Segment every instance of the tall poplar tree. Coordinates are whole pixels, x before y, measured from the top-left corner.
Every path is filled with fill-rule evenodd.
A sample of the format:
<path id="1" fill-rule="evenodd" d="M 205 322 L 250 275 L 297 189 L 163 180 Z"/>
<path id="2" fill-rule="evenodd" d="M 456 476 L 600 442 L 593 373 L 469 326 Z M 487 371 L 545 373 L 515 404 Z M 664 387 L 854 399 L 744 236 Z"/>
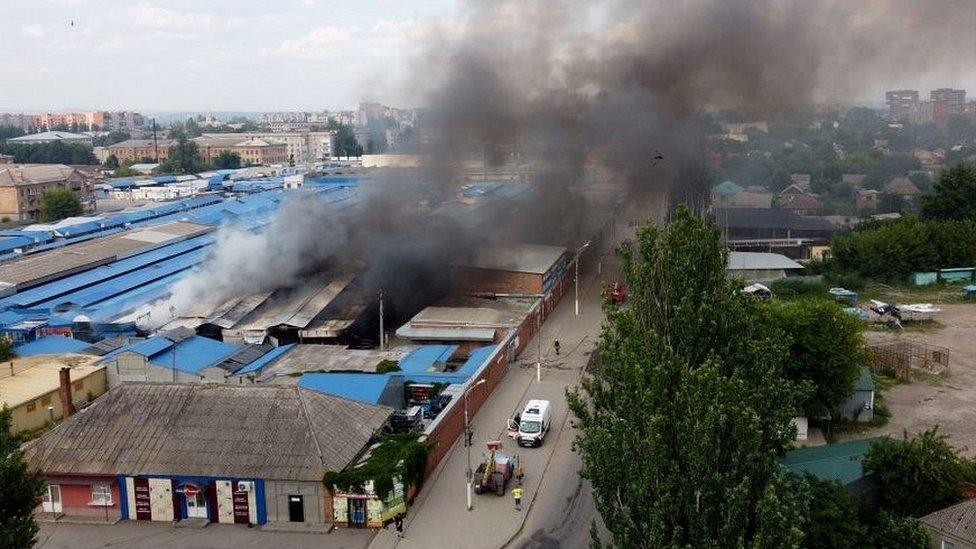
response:
<path id="1" fill-rule="evenodd" d="M 791 547 L 800 544 L 802 502 L 786 482 L 775 459 L 793 438 L 791 419 L 808 386 L 785 380 L 781 369 L 788 350 L 781 334 L 763 328 L 757 304 L 726 273 L 727 253 L 721 243 L 720 230 L 679 206 L 666 229 L 646 226 L 639 230 L 635 249 L 623 251 L 625 277 L 629 287 L 627 304 L 618 308 L 610 305 L 599 347 L 600 360 L 577 393 L 570 394 L 570 405 L 578 420 L 579 434 L 575 444 L 583 463 L 582 474 L 591 481 L 596 506 L 617 547 Z"/>

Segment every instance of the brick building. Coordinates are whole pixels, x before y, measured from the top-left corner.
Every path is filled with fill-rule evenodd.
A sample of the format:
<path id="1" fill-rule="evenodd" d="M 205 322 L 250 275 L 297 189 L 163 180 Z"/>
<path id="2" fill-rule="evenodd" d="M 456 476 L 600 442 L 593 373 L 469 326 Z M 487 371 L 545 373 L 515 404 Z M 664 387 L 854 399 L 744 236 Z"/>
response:
<path id="1" fill-rule="evenodd" d="M 239 155 L 243 165 L 262 165 L 281 164 L 289 161 L 288 147 L 286 143 L 272 139 L 249 138 L 236 134 L 209 134 L 192 139 L 197 143 L 202 158 L 207 162 L 211 162 L 223 152 L 228 151 Z"/>
<path id="2" fill-rule="evenodd" d="M 155 161 L 157 152 L 159 161 L 165 160 L 168 155 L 168 150 L 175 142 L 170 140 L 134 139 L 130 139 L 102 148 L 102 155 L 106 158 L 111 155 L 115 155 L 120 163 L 147 161 Z"/>
<path id="3" fill-rule="evenodd" d="M 38 220 L 41 210 L 41 198 L 45 190 L 56 188 L 68 188 L 78 196 L 84 211 L 90 212 L 95 210 L 94 186 L 90 179 L 77 169 L 62 164 L 0 164 L 0 216 L 23 221 Z"/>

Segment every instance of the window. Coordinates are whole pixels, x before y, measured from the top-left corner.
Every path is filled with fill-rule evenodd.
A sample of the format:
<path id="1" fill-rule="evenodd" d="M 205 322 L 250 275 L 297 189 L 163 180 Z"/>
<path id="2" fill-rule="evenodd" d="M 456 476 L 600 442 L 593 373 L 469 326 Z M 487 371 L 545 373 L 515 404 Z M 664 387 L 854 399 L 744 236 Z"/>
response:
<path id="1" fill-rule="evenodd" d="M 41 400 L 41 404 L 45 406 L 49 405 L 51 402 L 51 395 L 44 395 Z"/>
<path id="2" fill-rule="evenodd" d="M 954 549 L 955 547 L 954 543 L 951 542 L 946 540 L 942 540 L 941 545 L 941 549 Z"/>
<path id="3" fill-rule="evenodd" d="M 84 382 L 82 381 L 77 381 L 73 383 L 74 392 L 75 391 L 82 391 L 84 388 Z"/>
<path id="4" fill-rule="evenodd" d="M 26 412 L 31 413 L 29 412 L 34 412 L 36 409 L 36 401 L 32 401 L 26 405 Z"/>
<path id="5" fill-rule="evenodd" d="M 112 497 L 111 486 L 106 483 L 98 483 L 91 486 L 91 505 L 101 505 L 108 506 L 113 504 Z"/>

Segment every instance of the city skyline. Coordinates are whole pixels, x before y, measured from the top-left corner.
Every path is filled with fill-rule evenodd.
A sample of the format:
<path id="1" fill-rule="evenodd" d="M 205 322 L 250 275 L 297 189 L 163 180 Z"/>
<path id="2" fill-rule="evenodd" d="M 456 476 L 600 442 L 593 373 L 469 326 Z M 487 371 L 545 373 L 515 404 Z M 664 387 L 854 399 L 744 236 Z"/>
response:
<path id="1" fill-rule="evenodd" d="M 464 5 L 455 0 L 405 4 L 387 0 L 368 0 L 350 8 L 325 0 L 294 0 L 268 5 L 253 1 L 233 2 L 222 0 L 202 4 L 185 0 L 158 0 L 124 4 L 111 0 L 43 0 L 43 10 L 33 5 L 12 5 L 0 25 L 0 45 L 6 53 L 6 85 L 0 91 L 0 111 L 37 111 L 110 110 L 218 112 L 312 111 L 353 109 L 360 101 L 376 101 L 403 107 L 423 106 L 423 96 L 416 83 L 423 81 L 424 61 L 428 48 L 442 38 L 450 39 L 466 23 Z M 876 66 L 865 83 L 831 82 L 820 92 L 824 100 L 879 105 L 885 90 L 949 88 L 976 89 L 976 70 L 964 63 L 966 56 L 933 57 L 926 70 L 906 72 L 896 67 Z M 875 19 L 898 21 L 909 32 L 918 13 L 899 17 L 881 1 L 865 7 L 865 14 L 875 10 Z M 830 59 L 823 68 L 829 72 L 832 64 L 843 60 Z M 956 47 L 966 48 L 966 39 Z"/>

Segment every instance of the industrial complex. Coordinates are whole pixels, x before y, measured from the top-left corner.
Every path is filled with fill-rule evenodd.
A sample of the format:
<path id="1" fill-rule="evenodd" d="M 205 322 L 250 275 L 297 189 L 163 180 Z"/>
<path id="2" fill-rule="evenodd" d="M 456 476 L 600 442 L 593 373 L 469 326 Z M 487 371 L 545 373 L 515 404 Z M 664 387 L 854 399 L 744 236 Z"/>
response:
<path id="1" fill-rule="evenodd" d="M 176 284 L 215 259 L 222 229 L 269 236 L 282 203 L 295 199 L 321 202 L 327 211 L 356 212 L 374 181 L 369 173 L 352 176 L 299 176 L 300 183 L 285 185 L 283 177 L 240 178 L 232 169 L 194 179 L 119 180 L 109 184 L 109 193 L 192 185 L 190 196 L 97 216 L 70 218 L 56 224 L 27 226 L 0 234 L 0 334 L 12 341 L 17 358 L 0 382 L 4 401 L 16 411 L 15 429 L 39 434 L 25 446 L 25 460 L 50 483 L 39 513 L 49 517 L 97 516 L 109 521 L 179 521 L 250 524 L 289 522 L 327 526 L 378 526 L 404 510 L 419 486 L 397 479 L 393 490 L 380 492 L 369 482 L 351 491 L 324 483 L 324 474 L 346 471 L 366 463 L 390 433 L 411 433 L 428 443 L 427 471 L 433 470 L 466 427 L 466 415 L 479 409 L 573 282 L 574 242 L 489 245 L 438 267 L 451 274 L 449 287 L 419 308 L 385 312 L 367 264 L 359 257 L 276 287 L 247 287 L 227 299 L 168 310 L 164 307 Z M 501 204 L 515 206 L 533 190 L 522 181 L 460 182 L 451 198 L 425 206 L 431 218 L 476 228 L 485 221 L 479 212 Z M 478 384 L 486 390 L 467 393 Z"/>

